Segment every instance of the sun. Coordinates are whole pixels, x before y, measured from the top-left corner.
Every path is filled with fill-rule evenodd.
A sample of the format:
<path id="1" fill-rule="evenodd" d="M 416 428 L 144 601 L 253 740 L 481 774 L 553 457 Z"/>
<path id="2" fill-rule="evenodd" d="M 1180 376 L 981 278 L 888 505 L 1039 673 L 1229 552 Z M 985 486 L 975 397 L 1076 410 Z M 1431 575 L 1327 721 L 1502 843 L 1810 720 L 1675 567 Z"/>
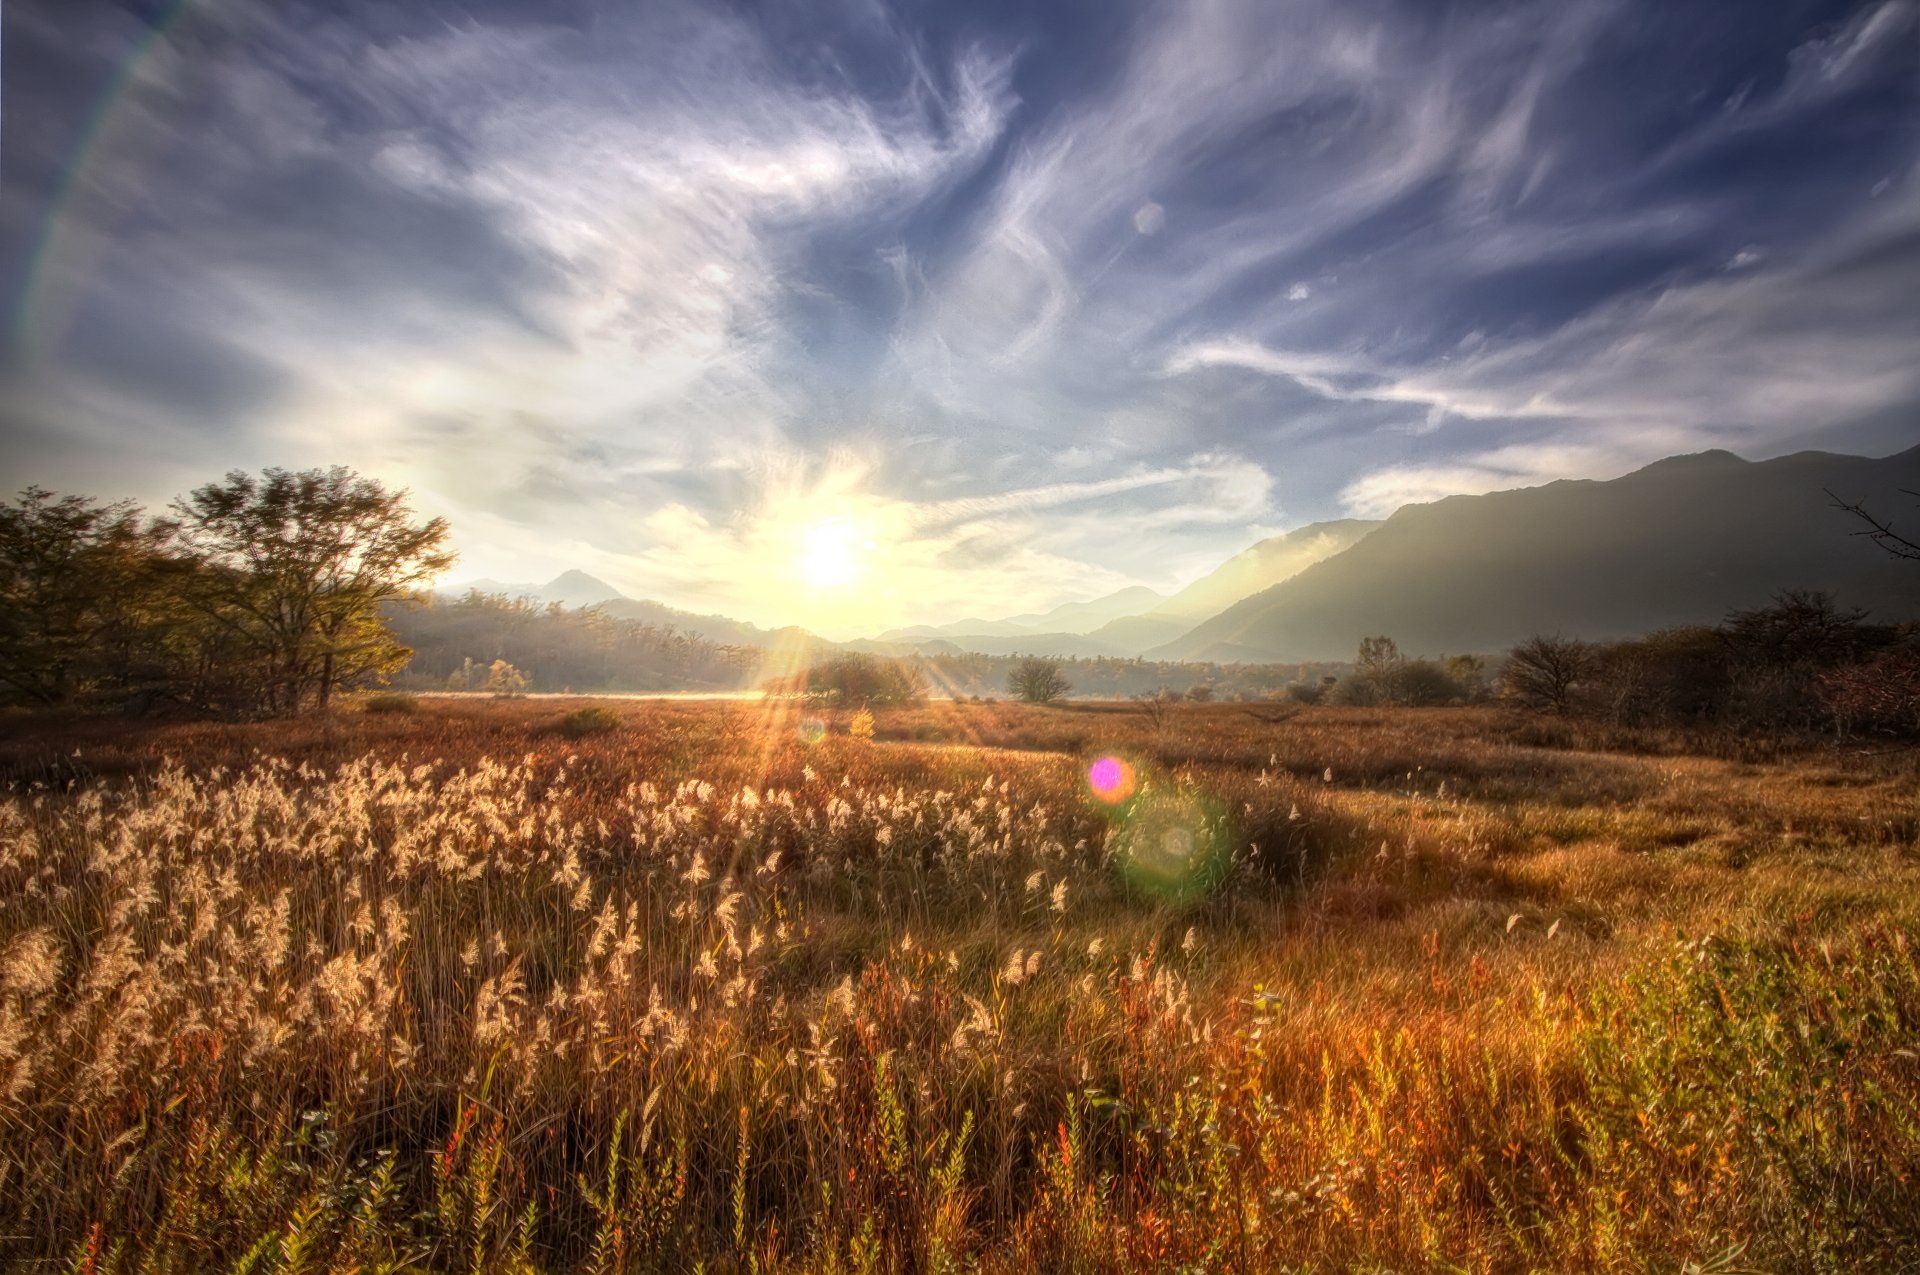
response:
<path id="1" fill-rule="evenodd" d="M 868 547 L 855 527 L 845 519 L 829 519 L 811 525 L 804 532 L 799 564 L 802 573 L 809 584 L 819 588 L 838 588 L 850 585 L 861 573 L 861 551 Z"/>

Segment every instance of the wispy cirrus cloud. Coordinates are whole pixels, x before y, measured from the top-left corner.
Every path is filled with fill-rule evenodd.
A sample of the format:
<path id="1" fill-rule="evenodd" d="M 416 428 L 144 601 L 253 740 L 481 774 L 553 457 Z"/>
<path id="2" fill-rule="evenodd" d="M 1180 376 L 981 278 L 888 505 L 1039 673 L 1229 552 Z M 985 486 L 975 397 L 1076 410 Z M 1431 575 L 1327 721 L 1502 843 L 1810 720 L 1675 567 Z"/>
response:
<path id="1" fill-rule="evenodd" d="M 1885 449 L 1920 398 L 1910 359 L 1920 333 L 1920 92 L 1909 70 L 1920 10 L 1913 0 L 1661 7 L 1648 0 L 1541 0 L 1476 14 L 1390 0 L 1044 6 L 1023 12 L 824 1 L 800 9 L 491 0 L 241 6 L 194 0 L 165 31 L 111 0 L 21 0 L 7 8 L 10 90 L 0 194 L 0 270 L 20 314 L 0 382 L 9 469 L 55 485 L 159 499 L 232 465 L 346 462 L 415 487 L 423 504 L 453 517 L 472 573 L 515 578 L 582 564 L 638 593 L 772 623 L 884 623 L 1037 607 L 1138 581 L 1171 588 L 1280 526 L 1442 494 L 1619 470 L 1688 447 Z M 811 526 L 838 517 L 868 528 L 890 583 L 830 596 L 781 584 Z"/>

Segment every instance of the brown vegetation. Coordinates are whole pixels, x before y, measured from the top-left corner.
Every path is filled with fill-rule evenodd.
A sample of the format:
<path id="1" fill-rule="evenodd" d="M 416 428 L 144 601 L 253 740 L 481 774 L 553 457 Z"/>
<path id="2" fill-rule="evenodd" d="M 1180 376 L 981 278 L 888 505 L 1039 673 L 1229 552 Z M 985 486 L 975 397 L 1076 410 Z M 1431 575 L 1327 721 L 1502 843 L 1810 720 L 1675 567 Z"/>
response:
<path id="1" fill-rule="evenodd" d="M 870 740 L 805 704 L 420 700 L 413 712 L 339 712 L 274 723 L 150 726 L 18 717 L 0 759 L 14 786 L 0 810 L 0 1225 L 5 1259 L 62 1258 L 82 1269 L 850 1270 L 1447 1269 L 1892 1269 L 1920 1260 L 1919 816 L 1914 755 L 1805 751 L 1753 762 L 1689 755 L 1684 735 L 1635 735 L 1653 754 L 1591 752 L 1592 724 L 1476 709 L 1338 709 L 1226 704 L 924 705 L 875 714 Z M 1087 779 L 1100 756 L 1124 761 L 1110 807 Z M 609 723 L 584 734 L 566 725 L 590 708 Z"/>

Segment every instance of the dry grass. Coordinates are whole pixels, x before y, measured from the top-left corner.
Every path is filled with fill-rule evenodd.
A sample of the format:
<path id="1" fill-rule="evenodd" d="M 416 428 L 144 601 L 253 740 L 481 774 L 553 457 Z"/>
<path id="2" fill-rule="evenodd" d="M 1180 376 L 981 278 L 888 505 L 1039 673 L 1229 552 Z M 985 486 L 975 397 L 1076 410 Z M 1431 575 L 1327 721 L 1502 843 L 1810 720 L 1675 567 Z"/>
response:
<path id="1" fill-rule="evenodd" d="M 13 782 L 0 821 L 0 1258 L 93 1270 L 1451 1270 L 1902 1269 L 1920 1263 L 1920 973 L 1910 942 L 1920 909 L 1915 758 L 1773 751 L 1771 761 L 1599 753 L 1491 711 L 938 704 L 878 715 L 872 740 L 814 733 L 791 705 L 603 703 L 618 723 L 569 739 L 566 703 L 422 700 L 418 711 L 239 726 L 21 722 L 0 757 Z M 1133 763 L 1140 792 L 1119 810 L 1092 799 L 1084 766 L 1106 752 Z M 1143 874 L 1172 847 L 1217 857 L 1198 886 Z"/>

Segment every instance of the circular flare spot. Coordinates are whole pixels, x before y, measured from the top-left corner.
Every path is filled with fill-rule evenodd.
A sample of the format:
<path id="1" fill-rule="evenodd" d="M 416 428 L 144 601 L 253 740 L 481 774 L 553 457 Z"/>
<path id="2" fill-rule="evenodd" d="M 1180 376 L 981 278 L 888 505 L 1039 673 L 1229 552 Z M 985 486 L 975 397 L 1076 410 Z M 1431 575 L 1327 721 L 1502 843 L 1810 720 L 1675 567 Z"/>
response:
<path id="1" fill-rule="evenodd" d="M 797 728 L 797 734 L 801 741 L 809 745 L 819 744 L 825 737 L 827 733 L 826 723 L 817 718 L 807 718 L 800 722 Z"/>
<path id="2" fill-rule="evenodd" d="M 1133 887 L 1160 899 L 1181 900 L 1204 894 L 1223 878 L 1228 859 L 1228 832 L 1223 818 L 1202 801 L 1176 797 L 1148 798 L 1129 813 L 1118 832 L 1121 869 Z"/>
<path id="3" fill-rule="evenodd" d="M 1119 758 L 1108 756 L 1097 760 L 1087 770 L 1087 780 L 1092 793 L 1098 800 L 1110 804 L 1117 804 L 1125 801 L 1133 795 L 1137 786 L 1136 779 L 1132 766 Z"/>

